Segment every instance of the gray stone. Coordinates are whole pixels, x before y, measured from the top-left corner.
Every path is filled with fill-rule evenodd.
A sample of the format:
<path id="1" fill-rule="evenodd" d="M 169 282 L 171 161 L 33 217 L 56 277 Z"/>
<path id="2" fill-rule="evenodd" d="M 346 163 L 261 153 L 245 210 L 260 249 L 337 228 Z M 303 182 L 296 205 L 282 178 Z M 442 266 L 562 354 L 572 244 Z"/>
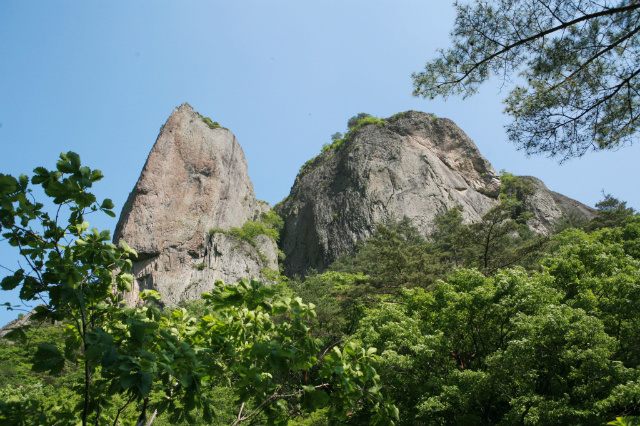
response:
<path id="1" fill-rule="evenodd" d="M 310 267 L 322 271 L 341 255 L 353 251 L 357 243 L 371 236 L 377 223 L 408 217 L 423 234 L 427 234 L 433 229 L 434 217 L 456 206 L 463 206 L 462 216 L 467 223 L 479 221 L 486 212 L 497 204 L 501 184 L 499 176 L 469 137 L 450 120 L 423 113 L 410 111 L 386 119 L 383 127 L 368 125 L 355 132 L 340 149 L 330 149 L 317 157 L 299 173 L 288 197 L 274 208 L 286 221 L 280 245 L 286 256 L 285 270 L 288 275 L 304 274 Z M 534 204 L 537 222 L 532 226 L 540 232 L 547 232 L 551 223 L 561 215 L 562 207 L 556 204 L 556 198 L 546 188 L 536 191 Z"/>
<path id="2" fill-rule="evenodd" d="M 574 214 L 586 220 L 591 220 L 596 214 L 596 209 L 587 206 L 577 201 L 558 193 L 549 190 L 541 180 L 531 176 L 520 176 L 520 178 L 527 180 L 532 184 L 533 193 L 525 199 L 525 210 L 534 214 L 527 222 L 530 228 L 537 232 L 545 235 L 549 235 L 557 221 L 565 214 Z"/>
<path id="3" fill-rule="evenodd" d="M 162 293 L 164 303 L 174 304 L 183 299 L 199 297 L 198 291 L 209 291 L 217 278 L 227 281 L 253 277 L 265 266 L 255 248 L 244 242 L 229 242 L 229 237 L 208 238 L 209 229 L 239 227 L 249 220 L 256 220 L 262 212 L 270 211 L 268 204 L 255 199 L 253 186 L 248 176 L 245 156 L 233 133 L 223 128 L 211 129 L 187 103 L 174 110 L 161 131 L 143 169 L 140 177 L 123 208 L 114 236 L 114 242 L 124 240 L 140 254 L 133 268 L 135 279 L 133 292 L 125 297 L 130 304 L 137 304 L 137 294 L 143 289 L 153 289 Z M 247 257 L 245 265 L 228 246 L 239 244 Z M 266 264 L 270 265 L 276 260 L 268 258 Z M 196 266 L 202 264 L 206 266 L 200 271 Z M 217 251 L 222 257 L 213 255 Z"/>

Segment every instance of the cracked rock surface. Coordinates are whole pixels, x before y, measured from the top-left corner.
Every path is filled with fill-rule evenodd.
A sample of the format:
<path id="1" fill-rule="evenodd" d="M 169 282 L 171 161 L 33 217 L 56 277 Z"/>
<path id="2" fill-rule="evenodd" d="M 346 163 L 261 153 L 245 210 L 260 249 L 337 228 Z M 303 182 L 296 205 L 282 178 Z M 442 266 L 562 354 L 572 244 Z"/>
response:
<path id="1" fill-rule="evenodd" d="M 288 197 L 274 208 L 285 221 L 284 233 L 281 237 L 281 248 L 286 255 L 285 268 L 287 275 L 303 275 L 310 267 L 322 271 L 343 254 L 352 252 L 358 242 L 371 236 L 376 223 L 408 217 L 424 235 L 432 230 L 434 217 L 456 206 L 462 206 L 465 222 L 477 222 L 490 209 L 497 204 L 501 184 L 499 175 L 469 137 L 450 120 L 419 112 L 409 111 L 386 119 L 383 127 L 368 125 L 358 130 L 338 149 L 331 149 L 317 157 L 299 173 Z M 545 217 L 535 223 L 538 229 L 544 232 L 561 210 L 550 194 L 547 198 L 541 194 L 551 193 L 542 185 L 538 195 L 551 204 L 542 206 L 534 213 Z"/>
<path id="2" fill-rule="evenodd" d="M 138 293 L 145 289 L 154 289 L 162 294 L 164 303 L 173 304 L 185 299 L 199 298 L 202 292 L 211 290 L 217 278 L 228 282 L 243 278 L 257 277 L 261 269 L 275 264 L 275 243 L 262 241 L 260 246 L 272 244 L 261 257 L 255 247 L 224 234 L 209 236 L 209 229 L 239 227 L 249 220 L 256 220 L 262 212 L 271 210 L 268 204 L 255 199 L 253 186 L 248 176 L 247 165 L 244 153 L 232 132 L 223 128 L 210 128 L 186 102 L 174 110 L 161 131 L 142 171 L 140 177 L 123 208 L 114 235 L 114 242 L 124 240 L 140 254 L 133 266 L 134 282 L 132 293 L 125 296 L 129 304 L 138 303 Z M 219 256 L 211 255 L 216 249 Z"/>

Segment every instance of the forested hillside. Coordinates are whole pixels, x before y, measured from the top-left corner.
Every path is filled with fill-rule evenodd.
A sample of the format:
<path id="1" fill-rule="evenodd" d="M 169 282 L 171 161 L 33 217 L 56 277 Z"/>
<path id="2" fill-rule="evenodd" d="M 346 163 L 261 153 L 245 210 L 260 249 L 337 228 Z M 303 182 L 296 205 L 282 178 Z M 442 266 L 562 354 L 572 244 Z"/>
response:
<path id="1" fill-rule="evenodd" d="M 22 316 L 0 329 L 0 426 L 372 425 L 383 426 L 640 426 L 640 214 L 606 190 L 598 204 L 591 195 L 603 187 L 619 192 L 637 208 L 637 146 L 640 133 L 640 0 L 456 0 L 445 2 L 253 2 L 249 8 L 239 2 L 110 2 L 0 2 L 0 50 L 3 54 L 0 113 L 0 266 L 1 308 Z M 176 107 L 160 129 L 135 185 L 130 186 L 149 146 L 141 135 L 154 135 L 163 106 L 188 99 L 211 111 L 212 120 L 185 102 Z M 419 55 L 436 51 L 412 77 L 413 95 L 436 102 L 421 105 L 394 95 Z M 109 182 L 119 198 L 102 200 L 102 172 L 83 164 L 75 149 L 119 179 Z M 540 162 L 519 163 L 515 151 L 556 159 L 562 167 Z M 441 100 L 475 95 L 491 80 L 489 91 L 473 103 L 442 104 Z M 379 116 L 359 112 L 336 133 L 336 118 L 362 106 Z M 419 110 L 427 108 L 454 118 L 478 140 L 477 144 L 452 120 Z M 248 155 L 230 128 L 242 125 Z M 33 168 L 65 148 L 54 165 Z M 515 152 L 501 145 L 500 125 Z M 635 155 L 609 156 L 623 147 Z M 255 191 L 247 160 L 255 164 Z M 310 149 L 325 144 L 312 159 Z M 451 4 L 456 14 L 442 13 Z"/>
<path id="2" fill-rule="evenodd" d="M 26 327 L 11 329 L 0 345 L 0 416 L 2 424 L 165 425 L 255 424 L 540 425 L 602 425 L 618 417 L 629 424 L 640 411 L 640 216 L 609 194 L 598 206 L 597 217 L 585 223 L 568 216 L 558 222 L 553 237 L 540 236 L 527 227 L 526 181 L 504 173 L 500 204 L 486 213 L 480 222 L 465 225 L 458 207 L 437 216 L 433 232 L 425 236 L 407 219 L 378 224 L 372 237 L 319 274 L 310 270 L 305 277 L 275 275 L 271 286 L 245 280 L 226 286 L 220 282 L 199 301 L 183 302 L 178 308 L 161 308 L 161 295 L 151 290 L 143 291 L 144 306 L 136 308 L 124 305 L 118 292 L 130 290 L 132 248 L 110 244 L 108 232 L 90 231 L 84 215 L 92 211 L 112 212 L 110 200 L 99 203 L 89 191 L 102 173 L 82 166 L 76 153 L 66 153 L 52 170 L 37 168 L 34 177 L 2 175 L 0 219 L 5 240 L 22 253 L 29 270 L 19 270 L 1 282 L 5 290 L 21 285 L 23 300 L 42 300 Z M 33 186 L 42 186 L 55 204 L 69 206 L 68 217 L 49 214 L 28 196 Z"/>

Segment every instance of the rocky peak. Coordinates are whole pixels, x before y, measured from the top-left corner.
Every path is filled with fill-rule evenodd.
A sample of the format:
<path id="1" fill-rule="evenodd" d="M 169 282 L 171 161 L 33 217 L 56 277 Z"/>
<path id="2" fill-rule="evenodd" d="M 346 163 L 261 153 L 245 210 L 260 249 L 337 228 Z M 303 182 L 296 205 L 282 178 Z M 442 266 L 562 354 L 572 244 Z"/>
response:
<path id="1" fill-rule="evenodd" d="M 182 299 L 185 288 L 194 284 L 194 275 L 202 275 L 212 279 L 223 278 L 229 279 L 229 274 L 201 273 L 202 269 L 207 269 L 211 242 L 221 240 L 209 238 L 208 231 L 213 228 L 241 227 L 246 221 L 257 219 L 262 212 L 270 210 L 269 205 L 255 199 L 253 186 L 249 178 L 244 153 L 232 132 L 204 118 L 185 103 L 174 110 L 160 132 L 140 176 L 123 209 L 114 234 L 114 241 L 124 240 L 139 253 L 139 258 L 134 264 L 135 285 L 130 298 L 134 298 L 141 289 L 149 288 L 158 289 L 168 303 L 175 303 Z M 215 258 L 217 271 L 241 269 L 242 277 L 262 268 L 262 264 L 250 268 L 234 259 L 235 266 L 228 265 L 231 255 L 222 260 Z"/>
<path id="2" fill-rule="evenodd" d="M 531 212 L 532 216 L 527 222 L 530 228 L 541 234 L 548 235 L 554 227 L 556 223 L 563 215 L 568 214 L 574 215 L 585 220 L 592 220 L 596 215 L 596 209 L 585 205 L 577 201 L 556 192 L 549 190 L 546 186 L 540 179 L 530 176 L 521 176 L 519 177 L 531 185 L 530 194 L 523 200 L 525 210 Z"/>
<path id="3" fill-rule="evenodd" d="M 305 164 L 298 175 L 289 196 L 275 208 L 286 222 L 280 245 L 286 256 L 285 266 L 288 274 L 303 274 L 310 268 L 323 270 L 341 255 L 353 251 L 357 242 L 364 240 L 372 235 L 376 223 L 407 217 L 425 234 L 432 231 L 435 216 L 458 205 L 463 208 L 463 216 L 466 222 L 477 222 L 490 209 L 497 204 L 501 185 L 500 177 L 468 136 L 450 120 L 419 112 L 409 111 L 362 127 L 354 131 L 344 140 Z M 549 204 L 534 212 L 541 217 L 547 215 L 547 219 L 536 221 L 538 228 L 545 230 L 562 209 L 555 204 Z M 556 203 L 546 188 L 538 187 L 537 197 Z"/>
<path id="4" fill-rule="evenodd" d="M 446 118 L 439 118 L 434 115 L 415 111 L 410 111 L 398 114 L 386 120 L 386 126 L 390 132 L 402 136 L 426 149 L 436 157 L 439 161 L 462 179 L 469 188 L 493 198 L 498 196 L 500 189 L 500 178 L 488 160 L 484 158 L 473 141 L 452 121 Z"/>

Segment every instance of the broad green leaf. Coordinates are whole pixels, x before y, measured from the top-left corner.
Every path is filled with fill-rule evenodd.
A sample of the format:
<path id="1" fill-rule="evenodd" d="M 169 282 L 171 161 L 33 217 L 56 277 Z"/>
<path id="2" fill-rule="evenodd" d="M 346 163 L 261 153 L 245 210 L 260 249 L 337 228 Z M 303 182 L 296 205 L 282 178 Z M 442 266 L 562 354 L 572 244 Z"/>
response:
<path id="1" fill-rule="evenodd" d="M 22 282 L 24 278 L 24 272 L 21 268 L 12 275 L 5 277 L 0 284 L 3 290 L 12 290 L 18 286 Z"/>
<path id="2" fill-rule="evenodd" d="M 77 153 L 70 151 L 69 150 L 66 155 L 71 164 L 76 170 L 80 169 L 81 164 L 80 157 Z"/>
<path id="3" fill-rule="evenodd" d="M 122 386 L 125 390 L 131 388 L 136 385 L 138 379 L 137 378 L 137 374 L 129 374 L 131 375 L 123 376 L 120 380 L 120 382 Z"/>
<path id="4" fill-rule="evenodd" d="M 115 348 L 114 347 L 110 347 L 105 351 L 101 361 L 102 365 L 105 369 L 108 369 L 114 366 L 117 360 L 117 353 Z"/>
<path id="5" fill-rule="evenodd" d="M 0 173 L 0 196 L 7 195 L 13 193 L 17 190 L 19 184 L 17 180 L 13 176 L 9 175 L 5 175 Z"/>
<path id="6" fill-rule="evenodd" d="M 9 332 L 4 335 L 4 338 L 10 341 L 14 342 L 18 342 L 25 343 L 27 340 L 27 336 L 25 332 L 24 327 L 14 327 L 16 328 L 12 328 Z"/>
<path id="7" fill-rule="evenodd" d="M 153 381 L 151 374 L 144 372 L 142 372 L 138 374 L 138 388 L 140 392 L 143 396 L 148 396 L 151 390 L 151 388 Z"/>
<path id="8" fill-rule="evenodd" d="M 102 209 L 112 210 L 115 206 L 111 199 L 105 199 L 100 207 Z"/>

